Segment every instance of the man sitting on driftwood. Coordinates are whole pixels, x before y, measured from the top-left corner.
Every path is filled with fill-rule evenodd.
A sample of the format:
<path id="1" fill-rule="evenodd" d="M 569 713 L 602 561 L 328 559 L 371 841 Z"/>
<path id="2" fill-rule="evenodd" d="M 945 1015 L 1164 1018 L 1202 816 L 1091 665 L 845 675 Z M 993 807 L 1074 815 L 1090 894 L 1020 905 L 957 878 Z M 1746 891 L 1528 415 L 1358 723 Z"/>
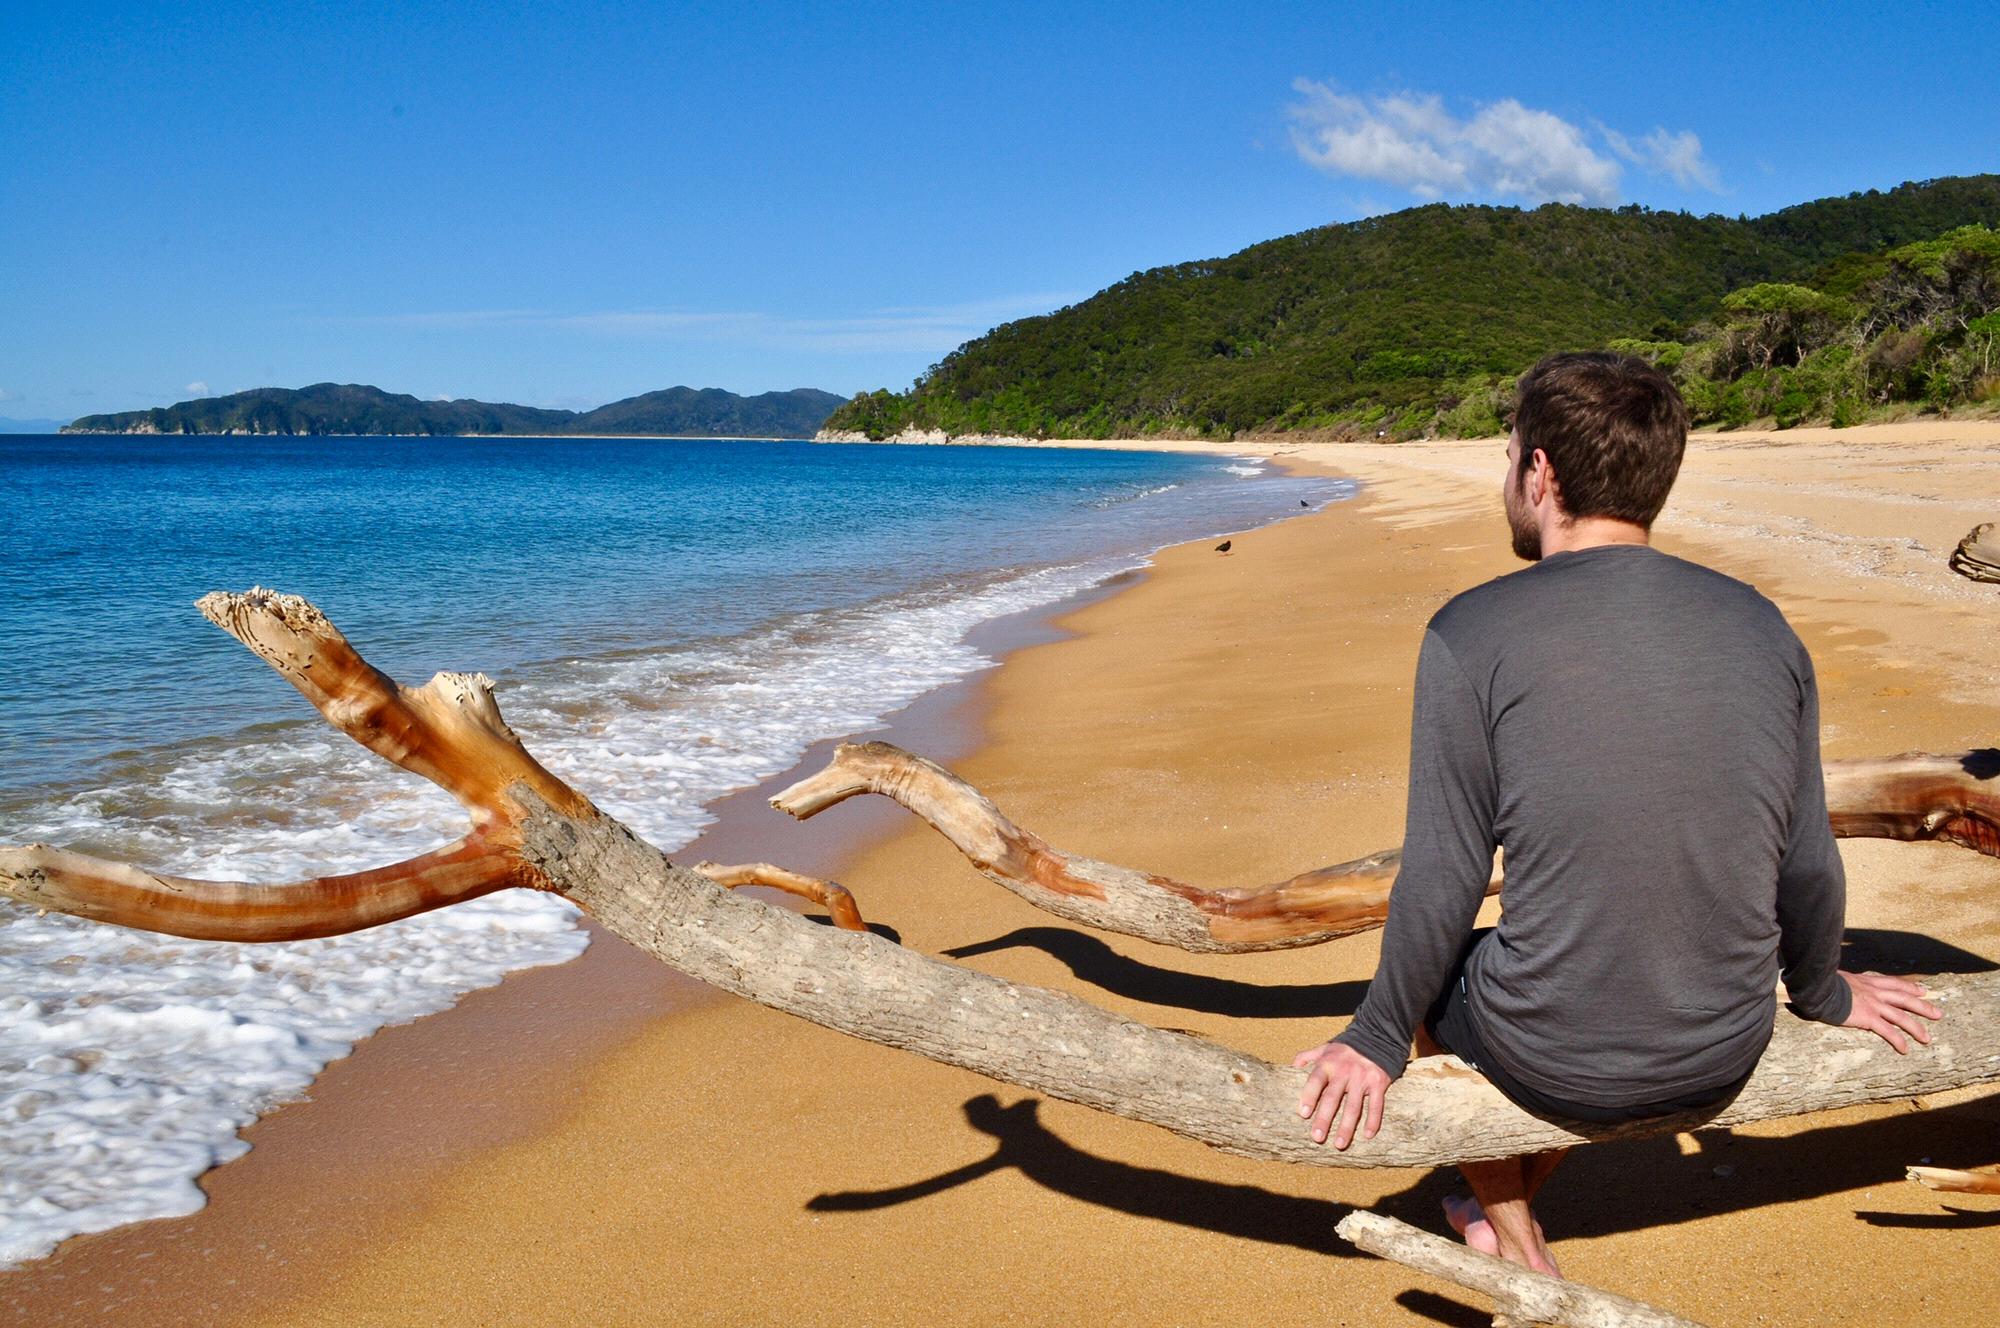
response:
<path id="1" fill-rule="evenodd" d="M 1477 1068 L 1512 1101 L 1542 1117 L 1608 1123 L 1699 1109 L 1727 1101 L 1745 1082 L 1772 1034 L 1777 978 L 1802 1017 L 1877 1032 L 1900 1052 L 1941 1014 L 1914 982 L 1838 970 L 1845 880 L 1828 821 L 1819 750 L 1817 689 L 1809 655 L 1777 609 L 1749 586 L 1649 547 L 1649 531 L 1677 474 L 1686 441 L 1686 411 L 1671 381 L 1642 359 L 1591 352 L 1548 357 L 1521 380 L 1503 497 L 1516 554 L 1535 565 L 1458 595 L 1432 618 L 1418 657 L 1405 854 L 1391 895 L 1379 969 L 1349 1029 L 1294 1061 L 1311 1069 L 1298 1107 L 1316 1141 L 1373 1138 L 1414 1036 L 1423 1055 L 1444 1049 Z M 1446 1216 L 1470 1245 L 1553 1275 L 1557 1270 L 1529 1204 L 1563 1153 L 1461 1165 L 1473 1197 L 1446 1200 Z M 1497 845 L 1506 847 L 1502 918 L 1497 928 L 1473 931 Z"/>

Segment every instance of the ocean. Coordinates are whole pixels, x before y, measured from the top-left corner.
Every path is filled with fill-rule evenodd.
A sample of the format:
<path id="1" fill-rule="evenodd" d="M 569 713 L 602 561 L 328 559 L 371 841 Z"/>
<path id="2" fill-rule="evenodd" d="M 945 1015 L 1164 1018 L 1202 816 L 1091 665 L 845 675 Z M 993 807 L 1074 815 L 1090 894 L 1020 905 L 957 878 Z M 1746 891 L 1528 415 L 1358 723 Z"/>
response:
<path id="1" fill-rule="evenodd" d="M 1205 455 L 985 447 L 872 447 L 719 440 L 19 437 L 0 438 L 0 500 L 13 526 L 0 580 L 0 843 L 47 842 L 182 875 L 276 881 L 383 864 L 448 842 L 463 825 L 454 801 L 332 732 L 288 685 L 190 607 L 203 592 L 262 584 L 313 599 L 373 663 L 407 684 L 447 669 L 489 673 L 509 722 L 540 761 L 666 851 L 694 839 L 716 799 L 784 771 L 815 740 L 864 733 L 924 693 L 991 664 L 966 638 L 984 621 L 1059 604 L 1174 542 L 1251 528 L 1349 495 L 1345 482 L 1284 476 L 1251 459 Z M 572 959 L 587 944 L 572 905 L 544 894 L 511 891 L 353 936 L 256 947 L 193 942 L 32 913 L 0 900 L 0 1267 L 45 1254 L 65 1236 L 200 1208 L 200 1174 L 245 1150 L 236 1134 L 378 1028 L 442 1009 L 511 970 Z"/>

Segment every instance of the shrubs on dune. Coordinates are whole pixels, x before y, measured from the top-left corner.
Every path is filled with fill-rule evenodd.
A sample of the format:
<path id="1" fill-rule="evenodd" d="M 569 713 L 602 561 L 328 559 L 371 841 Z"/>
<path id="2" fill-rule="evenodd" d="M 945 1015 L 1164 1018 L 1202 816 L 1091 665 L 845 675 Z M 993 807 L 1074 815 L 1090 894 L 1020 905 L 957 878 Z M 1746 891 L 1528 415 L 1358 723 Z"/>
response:
<path id="1" fill-rule="evenodd" d="M 1682 342 L 1613 340 L 1611 348 L 1645 356 L 1675 374 L 1695 423 L 1733 428 L 1768 419 L 1781 429 L 1815 421 L 1846 428 L 1886 409 L 1943 410 L 2000 401 L 2000 231 L 1973 224 L 1857 262 L 1831 264 L 1826 290 L 1798 283 L 1759 283 L 1734 290 L 1720 300 L 1717 321 L 1693 324 Z"/>

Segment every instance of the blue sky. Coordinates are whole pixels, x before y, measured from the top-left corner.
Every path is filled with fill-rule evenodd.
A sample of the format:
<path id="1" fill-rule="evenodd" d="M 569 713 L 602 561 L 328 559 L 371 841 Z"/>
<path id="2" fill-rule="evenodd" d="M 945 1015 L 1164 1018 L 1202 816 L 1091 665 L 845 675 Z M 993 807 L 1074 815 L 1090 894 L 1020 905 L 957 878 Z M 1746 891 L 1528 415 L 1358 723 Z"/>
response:
<path id="1" fill-rule="evenodd" d="M 1078 3 L 1061 4 L 251 5 L 9 5 L 0 52 L 0 417 L 69 417 L 257 386 L 356 380 L 410 393 L 581 407 L 677 383 L 733 389 L 901 387 L 953 346 L 1002 320 L 1052 309 L 1145 267 L 1228 253 L 1265 238 L 1426 201 L 1582 201 L 1755 214 L 1814 197 L 2000 167 L 1992 88 L 2000 25 L 1987 5 L 1435 5 Z"/>

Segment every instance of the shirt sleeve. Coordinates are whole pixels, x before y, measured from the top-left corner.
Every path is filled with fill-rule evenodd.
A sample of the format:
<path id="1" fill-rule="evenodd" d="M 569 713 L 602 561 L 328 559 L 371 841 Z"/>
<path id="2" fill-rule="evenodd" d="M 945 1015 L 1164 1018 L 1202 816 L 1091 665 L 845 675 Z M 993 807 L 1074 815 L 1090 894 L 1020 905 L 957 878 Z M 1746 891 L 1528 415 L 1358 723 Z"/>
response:
<path id="1" fill-rule="evenodd" d="M 1427 631 L 1420 651 L 1416 678 L 1407 820 L 1400 870 L 1392 887 L 1379 964 L 1366 996 L 1350 1026 L 1335 1038 L 1367 1057 L 1395 1079 L 1406 1067 L 1414 1031 L 1451 970 L 1471 930 L 1492 872 L 1497 786 L 1483 705 L 1450 649 L 1435 631 Z"/>
<path id="2" fill-rule="evenodd" d="M 1851 1012 L 1852 992 L 1837 973 L 1845 916 L 1845 871 L 1829 823 L 1819 742 L 1819 704 L 1816 680 L 1809 658 L 1804 666 L 1794 803 L 1777 885 L 1777 905 L 1783 977 L 1792 1007 L 1803 1018 L 1834 1024 L 1843 1022 Z"/>

